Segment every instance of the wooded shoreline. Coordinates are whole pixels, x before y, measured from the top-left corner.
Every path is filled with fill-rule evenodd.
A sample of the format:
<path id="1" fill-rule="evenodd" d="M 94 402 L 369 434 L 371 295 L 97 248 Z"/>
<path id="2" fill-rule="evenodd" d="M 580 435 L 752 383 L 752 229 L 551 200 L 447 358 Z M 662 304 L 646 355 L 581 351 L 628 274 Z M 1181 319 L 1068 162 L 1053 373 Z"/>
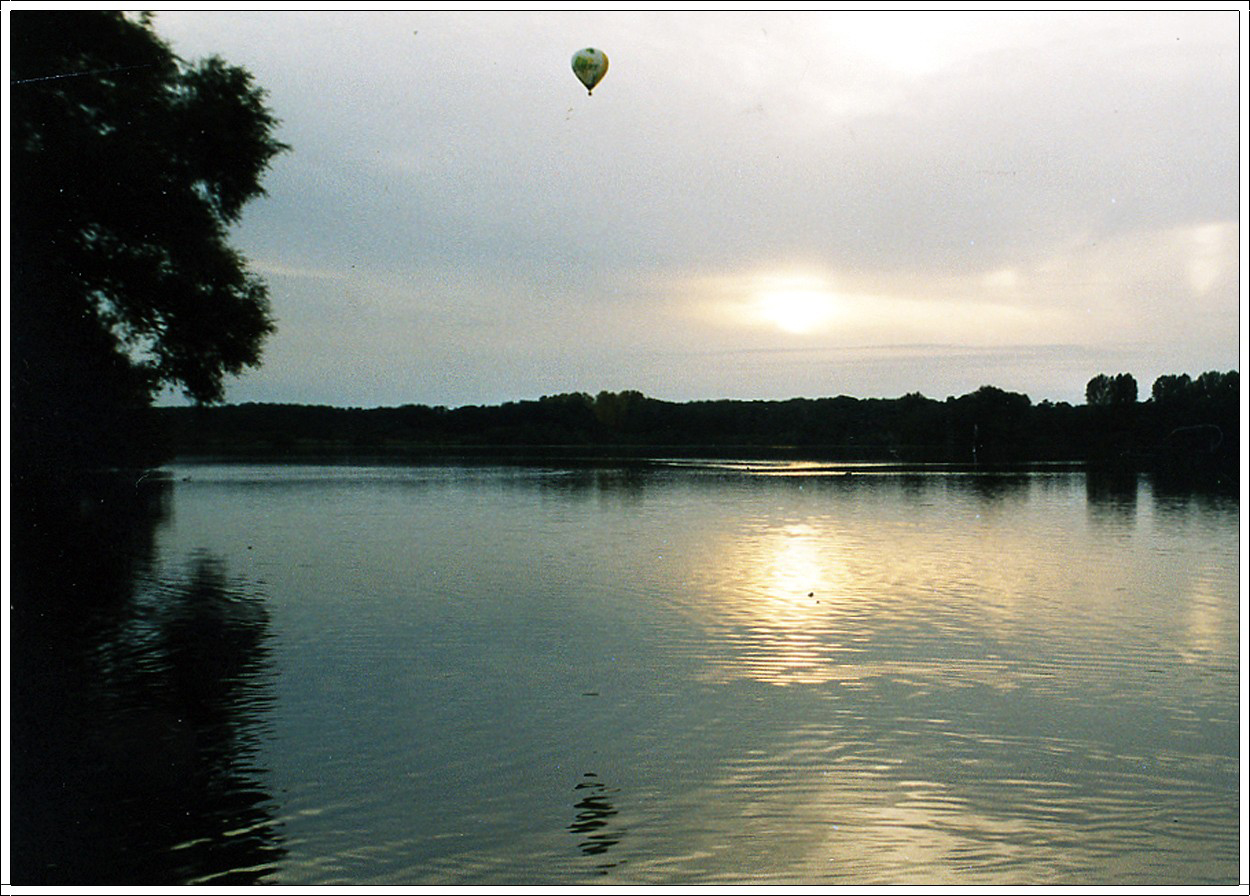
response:
<path id="1" fill-rule="evenodd" d="M 367 409 L 288 404 L 258 404 L 153 408 L 154 422 L 167 456 L 256 458 L 273 460 L 371 456 L 391 459 L 496 458 L 550 459 L 745 458 L 818 461 L 838 464 L 947 465 L 966 468 L 1038 464 L 1138 468 L 1209 477 L 1237 484 L 1239 454 L 1239 416 L 1235 373 L 1219 375 L 1222 391 L 1152 395 L 1151 400 L 1113 403 L 1032 403 L 1027 396 L 987 386 L 965 396 L 936 400 L 914 393 L 895 399 L 818 398 L 777 401 L 737 400 L 670 402 L 631 392 L 570 393 L 497 405 L 454 408 L 408 405 Z"/>

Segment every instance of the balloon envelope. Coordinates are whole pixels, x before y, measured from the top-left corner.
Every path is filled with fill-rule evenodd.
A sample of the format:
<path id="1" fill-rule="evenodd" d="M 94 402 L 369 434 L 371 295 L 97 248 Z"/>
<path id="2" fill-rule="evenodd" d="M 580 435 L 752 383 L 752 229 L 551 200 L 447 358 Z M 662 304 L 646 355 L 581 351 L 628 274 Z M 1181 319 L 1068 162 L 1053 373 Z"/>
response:
<path id="1" fill-rule="evenodd" d="M 600 50 L 593 48 L 585 48 L 574 54 L 572 58 L 572 68 L 575 75 L 587 89 L 589 96 L 608 71 L 608 60 L 606 55 Z"/>

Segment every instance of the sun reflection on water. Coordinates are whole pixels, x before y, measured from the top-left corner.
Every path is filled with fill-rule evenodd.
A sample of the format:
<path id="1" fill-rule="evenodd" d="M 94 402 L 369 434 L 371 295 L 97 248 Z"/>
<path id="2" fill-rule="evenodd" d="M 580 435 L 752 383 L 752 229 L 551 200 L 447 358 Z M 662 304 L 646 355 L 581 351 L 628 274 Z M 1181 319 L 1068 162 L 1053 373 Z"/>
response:
<path id="1" fill-rule="evenodd" d="M 1052 540 L 1075 536 L 1047 532 L 1043 551 L 1037 539 L 1002 524 L 1002 514 L 1024 514 L 1028 504 L 1004 504 L 1002 495 L 988 503 L 977 495 L 960 493 L 938 521 L 923 502 L 914 502 L 905 513 L 878 517 L 875 492 L 862 484 L 855 489 L 860 501 L 845 504 L 841 480 L 829 479 L 821 496 L 839 500 L 833 511 L 783 515 L 768 507 L 711 537 L 711 556 L 690 571 L 700 586 L 697 611 L 715 649 L 707 655 L 711 680 L 749 679 L 776 685 L 837 683 L 845 688 L 862 688 L 883 677 L 923 694 L 934 688 L 990 688 L 997 691 L 1060 686 L 1053 667 L 1081 649 L 1083 625 L 1073 625 L 1075 616 L 1107 609 L 1088 600 L 1057 617 L 1054 602 L 1043 597 L 1055 589 L 1080 588 L 1071 579 Z M 1049 639 L 1049 652 L 1023 654 L 1002 644 L 1042 637 Z"/>
<path id="2" fill-rule="evenodd" d="M 854 649 L 842 643 L 834 629 L 832 607 L 850 597 L 851 580 L 839 541 L 833 534 L 810 523 L 791 523 L 763 529 L 727 543 L 718 572 L 721 581 L 713 583 L 717 596 L 716 619 L 710 623 L 742 650 L 737 663 L 751 678 L 775 684 L 818 683 L 839 676 L 837 655 Z"/>

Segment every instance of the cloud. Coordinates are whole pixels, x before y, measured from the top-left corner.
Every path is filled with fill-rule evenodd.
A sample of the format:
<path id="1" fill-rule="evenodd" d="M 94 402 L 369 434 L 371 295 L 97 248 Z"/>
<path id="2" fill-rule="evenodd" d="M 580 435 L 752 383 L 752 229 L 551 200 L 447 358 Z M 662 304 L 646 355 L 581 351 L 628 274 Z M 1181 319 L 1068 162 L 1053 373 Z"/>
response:
<path id="1" fill-rule="evenodd" d="M 865 395 L 925 388 L 923 363 L 886 352 L 866 358 L 853 345 L 968 345 L 971 355 L 941 354 L 946 389 L 987 376 L 1078 396 L 1088 376 L 1120 360 L 1163 372 L 1233 366 L 1237 359 L 1238 65 L 1235 13 L 779 13 L 161 12 L 156 27 L 188 58 L 215 52 L 251 70 L 268 93 L 292 152 L 279 158 L 236 238 L 269 277 L 279 324 L 263 370 L 237 385 L 231 396 L 331 392 L 335 401 L 461 403 L 565 389 L 644 388 L 673 398 L 831 388 L 820 371 L 833 370 Z M 603 46 L 612 61 L 607 79 L 589 98 L 567 68 L 574 49 Z M 750 368 L 700 369 L 704 351 L 745 352 L 800 347 L 814 355 L 753 355 Z M 819 280 L 804 299 L 801 289 L 761 305 L 759 279 L 795 276 Z M 1069 354 L 993 356 L 997 346 L 1078 346 Z"/>

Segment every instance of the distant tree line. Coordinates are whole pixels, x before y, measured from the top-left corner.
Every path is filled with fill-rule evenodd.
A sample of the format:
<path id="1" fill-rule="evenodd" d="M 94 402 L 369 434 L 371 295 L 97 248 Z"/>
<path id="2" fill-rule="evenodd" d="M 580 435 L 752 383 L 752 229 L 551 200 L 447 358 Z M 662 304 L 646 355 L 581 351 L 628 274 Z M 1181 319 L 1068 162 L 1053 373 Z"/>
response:
<path id="1" fill-rule="evenodd" d="M 491 406 L 437 407 L 414 405 L 370 409 L 268 404 L 155 409 L 170 452 L 177 455 L 242 455 L 296 457 L 330 453 L 389 454 L 561 449 L 590 453 L 802 455 L 814 459 L 991 465 L 1065 461 L 1114 466 L 1163 466 L 1181 471 L 1210 472 L 1236 480 L 1239 436 L 1238 372 L 1159 377 L 1146 401 L 1138 401 L 1136 381 L 1128 374 L 1095 376 L 1088 384 L 1085 405 L 1031 401 L 1028 396 L 986 385 L 969 394 L 938 401 L 914 392 L 895 399 L 818 398 L 765 401 L 717 400 L 678 403 L 656 399 L 635 391 L 561 394 Z"/>

